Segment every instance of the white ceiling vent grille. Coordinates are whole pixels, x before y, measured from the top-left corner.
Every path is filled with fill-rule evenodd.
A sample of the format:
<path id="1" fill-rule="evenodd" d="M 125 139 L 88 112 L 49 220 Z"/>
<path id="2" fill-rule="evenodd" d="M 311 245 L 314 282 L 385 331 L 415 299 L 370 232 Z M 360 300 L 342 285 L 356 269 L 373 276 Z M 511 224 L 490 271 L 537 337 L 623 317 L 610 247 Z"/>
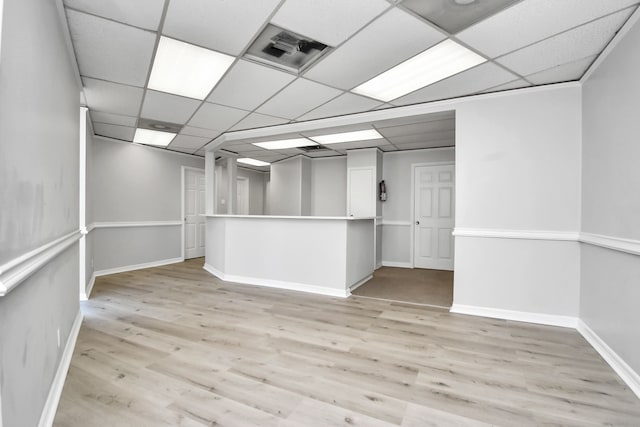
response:
<path id="1" fill-rule="evenodd" d="M 307 68 L 324 54 L 331 49 L 330 47 L 322 43 L 287 30 L 282 29 L 274 25 L 269 24 L 249 48 L 244 56 L 247 58 L 270 64 L 297 73 Z"/>

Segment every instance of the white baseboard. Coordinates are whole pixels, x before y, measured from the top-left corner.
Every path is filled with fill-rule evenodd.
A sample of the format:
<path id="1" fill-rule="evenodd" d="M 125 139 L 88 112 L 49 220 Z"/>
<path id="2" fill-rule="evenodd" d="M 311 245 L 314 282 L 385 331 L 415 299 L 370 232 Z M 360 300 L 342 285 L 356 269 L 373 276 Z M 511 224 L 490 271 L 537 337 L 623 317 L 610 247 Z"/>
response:
<path id="1" fill-rule="evenodd" d="M 267 279 L 256 278 L 243 276 L 229 275 L 222 272 L 210 265 L 205 263 L 204 269 L 213 275 L 224 281 L 252 285 L 297 291 L 345 298 L 349 296 L 350 292 L 346 289 L 342 290 L 338 289 L 300 283 Z"/>
<path id="2" fill-rule="evenodd" d="M 368 276 L 357 282 L 348 289 L 349 293 L 350 293 L 358 288 L 374 277 L 371 275 Z"/>
<path id="3" fill-rule="evenodd" d="M 91 277 L 88 284 L 87 283 L 84 292 L 81 294 L 80 299 L 82 301 L 87 301 L 90 295 L 96 279 L 96 273 L 94 272 Z"/>
<path id="4" fill-rule="evenodd" d="M 602 357 L 640 399 L 640 376 L 612 349 L 583 321 L 580 319 L 577 325 L 577 330 L 587 341 Z"/>
<path id="5" fill-rule="evenodd" d="M 132 271 L 142 269 L 156 267 L 185 261 L 180 257 L 168 259 L 155 261 L 144 263 L 113 268 L 96 271 L 94 272 L 94 276 L 97 277 L 124 272 Z"/>
<path id="6" fill-rule="evenodd" d="M 410 262 L 402 262 L 390 261 L 386 261 L 382 260 L 382 266 L 389 267 L 408 268 L 413 268 L 413 267 Z"/>
<path id="7" fill-rule="evenodd" d="M 463 305 L 453 303 L 450 312 L 455 313 L 500 319 L 518 321 L 553 326 L 572 328 L 576 328 L 578 324 L 578 318 L 576 317 L 538 313 L 516 311 L 484 307 Z"/>
<path id="8" fill-rule="evenodd" d="M 57 370 L 49 391 L 38 425 L 40 427 L 51 427 L 53 423 L 68 371 L 71 361 L 75 346 L 82 322 L 83 316 L 79 310 L 72 326 Z"/>

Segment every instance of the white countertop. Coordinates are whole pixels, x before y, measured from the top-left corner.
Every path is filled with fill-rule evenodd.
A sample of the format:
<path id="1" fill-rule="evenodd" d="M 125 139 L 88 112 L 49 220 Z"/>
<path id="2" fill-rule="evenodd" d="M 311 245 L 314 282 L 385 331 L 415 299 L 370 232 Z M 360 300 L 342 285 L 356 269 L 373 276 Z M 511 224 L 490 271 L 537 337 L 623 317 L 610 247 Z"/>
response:
<path id="1" fill-rule="evenodd" d="M 253 219 L 272 219 L 311 220 L 347 220 L 351 221 L 358 220 L 372 220 L 376 217 L 364 217 L 342 216 L 328 217 L 330 216 L 281 216 L 259 215 L 241 215 L 205 214 L 204 217 L 217 218 L 230 218 Z"/>

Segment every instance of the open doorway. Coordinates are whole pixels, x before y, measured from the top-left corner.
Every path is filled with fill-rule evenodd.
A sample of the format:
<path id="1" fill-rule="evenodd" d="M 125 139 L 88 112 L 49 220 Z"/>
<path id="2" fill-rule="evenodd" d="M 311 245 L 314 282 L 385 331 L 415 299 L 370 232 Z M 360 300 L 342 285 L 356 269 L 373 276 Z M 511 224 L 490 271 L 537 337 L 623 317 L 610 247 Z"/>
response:
<path id="1" fill-rule="evenodd" d="M 411 268 L 403 268 L 384 266 L 377 270 L 371 280 L 353 292 L 354 295 L 447 308 L 451 308 L 453 297 L 454 242 L 453 232 L 455 224 L 455 166 L 453 162 L 411 164 L 411 204 L 412 220 L 409 225 L 411 236 Z"/>

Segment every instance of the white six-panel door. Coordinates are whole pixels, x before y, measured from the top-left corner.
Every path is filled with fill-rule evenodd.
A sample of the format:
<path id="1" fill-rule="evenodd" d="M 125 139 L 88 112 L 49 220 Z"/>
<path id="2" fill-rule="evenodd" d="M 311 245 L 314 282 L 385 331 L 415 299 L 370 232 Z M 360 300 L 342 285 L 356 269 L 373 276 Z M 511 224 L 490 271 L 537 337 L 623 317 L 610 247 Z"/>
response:
<path id="1" fill-rule="evenodd" d="M 185 234 L 184 242 L 185 248 L 185 259 L 203 257 L 205 253 L 205 230 L 206 224 L 205 217 L 201 215 L 205 214 L 205 178 L 204 171 L 189 169 L 185 169 L 185 178 L 184 182 L 185 186 L 184 192 Z"/>
<path id="2" fill-rule="evenodd" d="M 414 185 L 414 221 L 414 266 L 420 268 L 447 270 L 453 270 L 454 262 L 454 242 L 452 234 L 454 226 L 454 189 L 454 165 L 444 165 L 442 166 L 421 166 L 415 168 Z"/>

